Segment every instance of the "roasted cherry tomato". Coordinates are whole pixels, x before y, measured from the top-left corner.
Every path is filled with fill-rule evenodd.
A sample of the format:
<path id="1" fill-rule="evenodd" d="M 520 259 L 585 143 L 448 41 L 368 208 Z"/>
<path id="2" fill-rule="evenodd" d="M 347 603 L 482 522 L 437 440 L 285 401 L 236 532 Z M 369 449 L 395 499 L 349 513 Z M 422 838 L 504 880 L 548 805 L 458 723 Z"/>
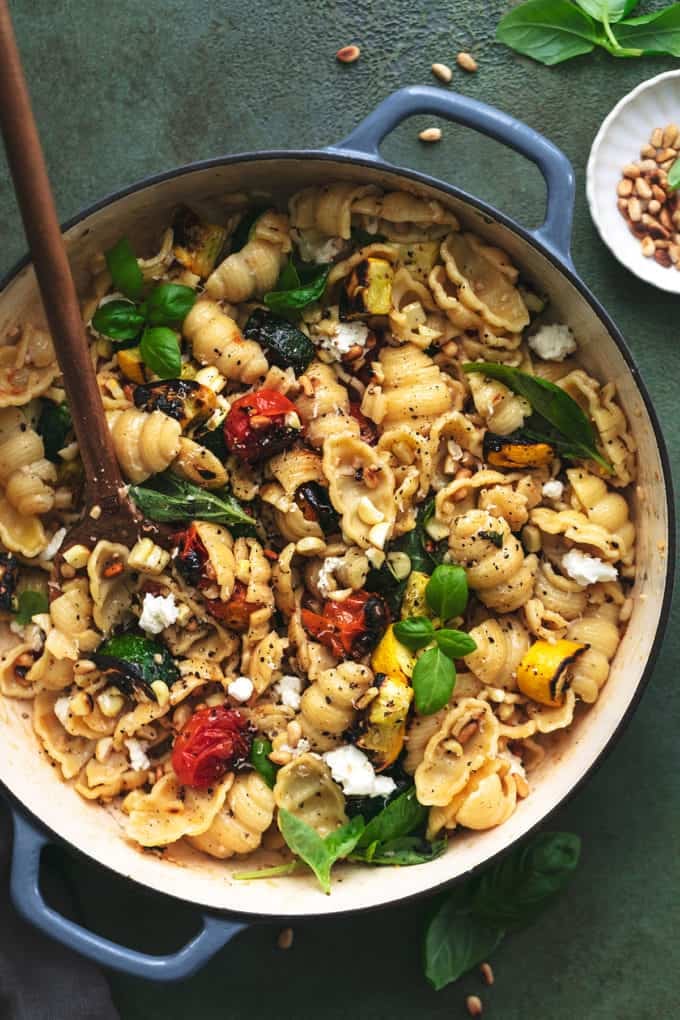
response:
<path id="1" fill-rule="evenodd" d="M 296 406 L 278 391 L 264 389 L 243 396 L 234 401 L 224 423 L 225 440 L 230 451 L 247 463 L 253 464 L 270 457 L 291 446 L 301 433 Z M 297 422 L 297 427 L 290 423 Z"/>
<path id="2" fill-rule="evenodd" d="M 209 786 L 248 758 L 252 742 L 252 733 L 248 721 L 239 711 L 219 706 L 202 708 L 193 714 L 176 738 L 172 753 L 172 765 L 179 781 L 183 785 L 202 788 Z"/>
<path id="3" fill-rule="evenodd" d="M 189 584 L 197 588 L 203 579 L 205 565 L 208 559 L 208 553 L 197 531 L 195 524 L 191 524 L 189 528 L 176 534 L 173 539 L 179 548 L 173 560 L 178 570 Z"/>
<path id="4" fill-rule="evenodd" d="M 386 604 L 381 596 L 359 590 L 340 603 L 330 600 L 325 603 L 320 614 L 304 608 L 301 612 L 302 623 L 308 632 L 340 658 L 348 655 L 353 658 L 358 659 L 369 653 L 376 645 L 389 623 L 389 612 Z"/>
<path id="5" fill-rule="evenodd" d="M 350 402 L 350 415 L 358 422 L 360 430 L 360 438 L 367 443 L 373 445 L 377 442 L 378 434 L 377 427 L 374 422 L 364 415 L 360 408 L 359 402 Z"/>
<path id="6" fill-rule="evenodd" d="M 230 629 L 242 633 L 247 631 L 249 626 L 251 613 L 262 607 L 259 603 L 248 602 L 246 598 L 247 592 L 247 585 L 237 579 L 230 599 L 226 602 L 216 599 L 206 600 L 206 608 L 211 615 Z"/>

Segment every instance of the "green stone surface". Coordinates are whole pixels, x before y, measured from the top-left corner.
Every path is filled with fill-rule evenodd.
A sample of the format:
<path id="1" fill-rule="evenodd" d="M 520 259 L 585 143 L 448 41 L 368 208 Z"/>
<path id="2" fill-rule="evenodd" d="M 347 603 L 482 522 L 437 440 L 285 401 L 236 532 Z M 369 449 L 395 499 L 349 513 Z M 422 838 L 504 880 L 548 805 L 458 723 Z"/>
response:
<path id="1" fill-rule="evenodd" d="M 495 24 L 509 5 L 505 0 L 412 1 L 324 0 L 309 2 L 125 0 L 109 5 L 92 0 L 16 0 L 11 4 L 62 220 L 102 196 L 143 176 L 194 160 L 247 149 L 324 146 L 345 136 L 388 92 L 410 83 L 434 84 L 429 65 L 438 59 L 453 65 L 456 51 L 467 48 L 480 60 L 476 76 L 456 71 L 452 87 L 507 111 L 552 138 L 572 159 L 579 180 L 573 245 L 576 266 L 626 334 L 657 408 L 675 465 L 680 453 L 678 299 L 641 283 L 613 259 L 591 224 L 584 193 L 585 165 L 592 139 L 602 119 L 620 97 L 641 81 L 678 64 L 673 59 L 616 60 L 601 52 L 551 70 L 517 56 L 493 41 Z M 646 696 L 627 731 L 595 776 L 552 820 L 552 827 L 574 830 L 583 836 L 582 864 L 568 894 L 532 928 L 507 940 L 492 959 L 497 983 L 487 990 L 476 973 L 436 994 L 422 980 L 420 932 L 432 903 L 423 902 L 362 916 L 296 925 L 294 948 L 287 952 L 276 949 L 277 928 L 265 925 L 244 933 L 196 978 L 168 988 L 113 976 L 113 992 L 124 1020 L 257 1020 L 271 1017 L 316 1020 L 466 1016 L 464 995 L 481 994 L 485 1017 L 613 1020 L 680 1017 L 678 741 L 680 622 L 676 612 Z M 495 143 L 446 123 L 441 144 L 424 147 L 416 134 L 428 121 L 417 117 L 388 138 L 383 153 L 398 164 L 421 169 L 468 189 L 531 226 L 540 221 L 544 190 L 537 170 Z M 89 925 L 149 950 L 176 947 L 192 923 L 192 912 L 136 890 L 64 855 L 54 855 L 50 866 L 66 874 Z M 0 272 L 8 269 L 26 248 L 4 166 L 0 162 Z M 352 41 L 362 45 L 361 60 L 347 67 L 335 63 L 335 50 Z"/>

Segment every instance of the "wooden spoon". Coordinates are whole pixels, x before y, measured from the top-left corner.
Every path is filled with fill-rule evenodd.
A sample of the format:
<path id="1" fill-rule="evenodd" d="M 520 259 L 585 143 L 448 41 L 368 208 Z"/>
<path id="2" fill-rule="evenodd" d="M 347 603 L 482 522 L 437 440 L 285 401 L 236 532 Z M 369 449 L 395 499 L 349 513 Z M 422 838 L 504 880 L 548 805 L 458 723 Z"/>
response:
<path id="1" fill-rule="evenodd" d="M 63 551 L 77 543 L 91 548 L 101 539 L 106 538 L 132 546 L 140 534 L 157 535 L 157 527 L 143 518 L 128 499 L 105 416 L 75 288 L 58 220 L 51 188 L 6 0 L 0 0 L 0 123 L 9 165 L 42 298 L 64 382 L 85 473 L 85 515 L 83 520 L 72 528 L 62 544 L 56 564 L 63 567 Z"/>

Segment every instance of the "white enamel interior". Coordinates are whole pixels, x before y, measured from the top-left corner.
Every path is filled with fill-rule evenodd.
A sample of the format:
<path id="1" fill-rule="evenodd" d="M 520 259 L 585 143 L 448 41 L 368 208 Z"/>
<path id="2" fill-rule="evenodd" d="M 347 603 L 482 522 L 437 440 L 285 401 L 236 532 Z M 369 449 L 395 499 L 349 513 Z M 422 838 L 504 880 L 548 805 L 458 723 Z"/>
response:
<path id="1" fill-rule="evenodd" d="M 460 199 L 392 172 L 334 160 L 279 158 L 240 162 L 191 172 L 147 187 L 105 206 L 68 231 L 68 245 L 79 282 L 90 257 L 125 234 L 141 242 L 166 221 L 178 201 L 201 201 L 218 207 L 222 195 L 237 190 L 275 192 L 279 197 L 307 185 L 340 178 L 372 181 L 388 188 L 402 187 L 447 203 L 468 227 L 505 248 L 526 277 L 550 297 L 552 316 L 571 325 L 579 339 L 584 365 L 602 379 L 615 380 L 639 448 L 640 475 L 635 507 L 638 530 L 639 577 L 636 584 L 632 619 L 613 666 L 611 677 L 597 704 L 581 714 L 578 723 L 556 744 L 538 772 L 532 775 L 532 792 L 505 825 L 485 833 L 458 832 L 445 855 L 427 865 L 401 869 L 349 867 L 339 870 L 330 898 L 323 895 L 312 879 L 304 876 L 249 882 L 232 880 L 230 872 L 244 869 L 243 863 L 215 861 L 188 848 L 159 855 L 139 850 L 127 840 L 115 811 L 82 800 L 58 775 L 39 748 L 30 726 L 27 703 L 0 699 L 0 779 L 33 814 L 60 836 L 102 864 L 153 889 L 214 908 L 263 915 L 317 915 L 377 906 L 426 891 L 475 868 L 530 830 L 563 800 L 593 765 L 624 718 L 636 694 L 659 627 L 668 565 L 664 552 L 669 542 L 664 476 L 654 430 L 631 370 L 601 320 L 563 273 L 511 229 L 494 222 Z M 33 271 L 25 268 L 0 295 L 0 335 L 15 322 L 40 315 Z"/>
<path id="2" fill-rule="evenodd" d="M 593 143 L 587 167 L 587 195 L 592 217 L 602 239 L 619 261 L 641 279 L 663 290 L 680 294 L 680 272 L 672 268 L 664 268 L 653 259 L 642 255 L 640 242 L 630 231 L 626 221 L 617 208 L 617 188 L 624 166 L 640 159 L 640 148 L 647 143 L 654 128 L 663 127 L 671 123 L 680 124 L 680 70 L 673 69 L 643 83 L 622 98 L 603 122 Z"/>

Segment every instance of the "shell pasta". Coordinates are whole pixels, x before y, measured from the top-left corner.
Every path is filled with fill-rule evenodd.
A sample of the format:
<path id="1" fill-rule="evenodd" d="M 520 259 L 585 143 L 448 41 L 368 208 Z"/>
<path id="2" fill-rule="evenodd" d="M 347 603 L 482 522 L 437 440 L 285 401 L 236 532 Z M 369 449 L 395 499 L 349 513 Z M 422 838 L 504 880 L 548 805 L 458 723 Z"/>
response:
<path id="1" fill-rule="evenodd" d="M 127 545 L 115 534 L 89 546 L 61 544 L 82 513 L 85 477 L 50 337 L 40 327 L 13 323 L 0 345 L 0 697 L 15 700 L 29 711 L 36 742 L 77 797 L 118 807 L 129 840 L 189 863 L 204 854 L 237 878 L 244 856 L 280 875 L 300 867 L 290 856 L 347 826 L 356 831 L 398 797 L 415 797 L 424 809 L 414 835 L 425 863 L 462 829 L 480 831 L 504 824 L 531 794 L 533 770 L 613 683 L 609 676 L 630 612 L 636 569 L 636 529 L 629 489 L 637 475 L 635 446 L 613 383 L 592 377 L 578 358 L 581 338 L 557 321 L 506 253 L 468 230 L 438 201 L 354 182 L 331 181 L 284 198 L 235 196 L 214 207 L 209 224 L 191 210 L 180 209 L 139 264 L 144 297 L 124 302 L 98 256 L 82 306 L 103 406 L 126 489 L 142 514 L 160 525 Z M 561 429 L 545 418 L 526 375 L 560 391 Z M 366 867 L 386 862 L 380 846 L 355 843 Z M 578 415 L 578 442 L 570 432 L 569 413 Z M 415 849 L 405 863 L 422 863 Z"/>

